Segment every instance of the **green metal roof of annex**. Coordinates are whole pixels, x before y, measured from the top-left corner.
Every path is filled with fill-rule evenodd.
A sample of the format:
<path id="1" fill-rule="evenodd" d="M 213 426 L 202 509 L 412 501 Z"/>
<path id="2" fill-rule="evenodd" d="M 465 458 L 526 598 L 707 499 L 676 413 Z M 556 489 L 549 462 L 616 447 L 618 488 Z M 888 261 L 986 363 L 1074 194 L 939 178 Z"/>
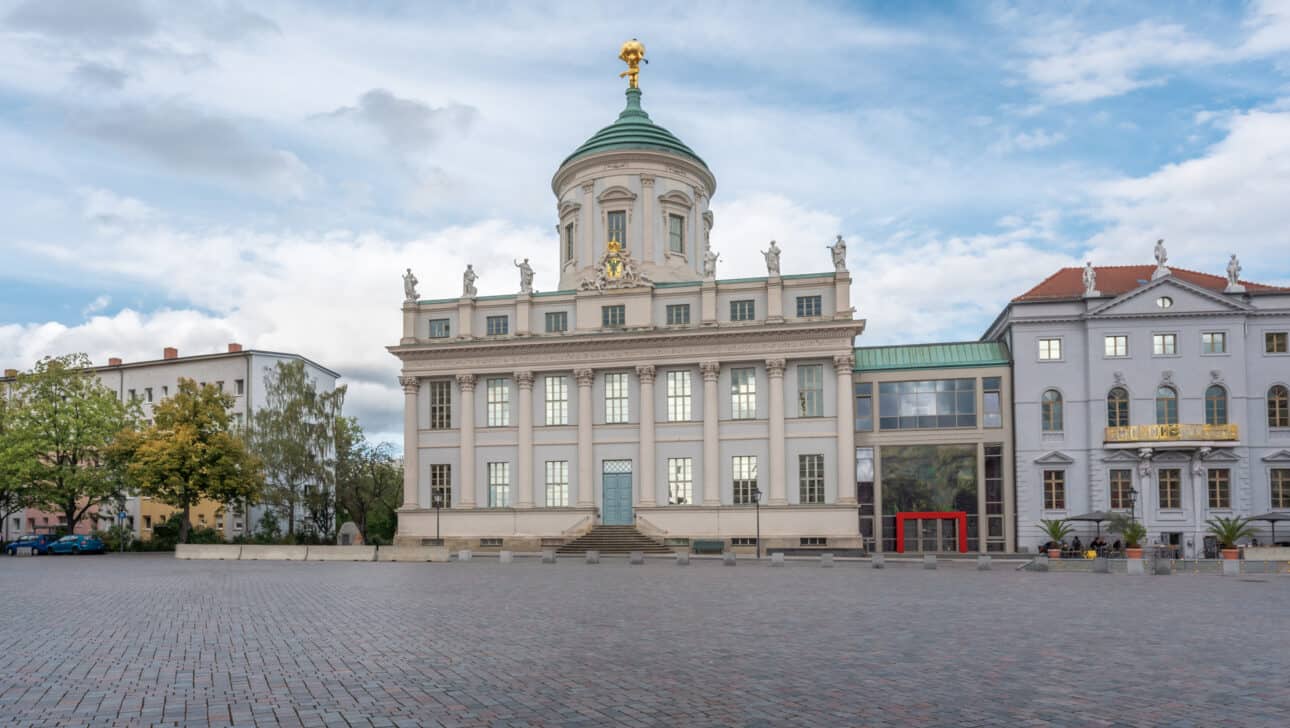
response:
<path id="1" fill-rule="evenodd" d="M 1009 364 L 1010 358 L 1006 347 L 1002 342 L 986 341 L 964 342 L 856 348 L 854 371 L 872 371 L 996 366 Z"/>
<path id="2" fill-rule="evenodd" d="M 641 89 L 629 87 L 626 91 L 627 105 L 614 122 L 598 131 L 578 148 L 561 163 L 561 168 L 576 159 L 596 153 L 624 149 L 644 149 L 661 151 L 689 158 L 707 169 L 707 165 L 696 153 L 669 131 L 653 122 L 641 106 Z"/>

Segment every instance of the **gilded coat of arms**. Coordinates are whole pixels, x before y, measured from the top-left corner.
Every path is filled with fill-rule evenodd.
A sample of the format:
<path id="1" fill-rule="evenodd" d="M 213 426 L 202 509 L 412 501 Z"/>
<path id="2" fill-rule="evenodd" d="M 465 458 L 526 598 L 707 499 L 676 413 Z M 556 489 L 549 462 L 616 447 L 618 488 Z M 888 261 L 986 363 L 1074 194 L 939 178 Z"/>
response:
<path id="1" fill-rule="evenodd" d="M 643 286 L 652 286 L 652 282 L 638 270 L 636 262 L 620 241 L 610 239 L 595 269 L 596 273 L 595 277 L 582 282 L 579 287 L 583 290 L 603 290 L 611 288 L 629 288 Z"/>

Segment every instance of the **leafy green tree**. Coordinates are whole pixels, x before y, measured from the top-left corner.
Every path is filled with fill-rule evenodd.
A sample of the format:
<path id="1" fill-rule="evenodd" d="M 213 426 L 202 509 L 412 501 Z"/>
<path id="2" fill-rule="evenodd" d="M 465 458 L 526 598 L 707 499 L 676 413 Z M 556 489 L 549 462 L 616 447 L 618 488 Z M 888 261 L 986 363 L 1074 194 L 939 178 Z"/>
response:
<path id="1" fill-rule="evenodd" d="M 133 428 L 138 419 L 137 405 L 122 404 L 116 393 L 99 382 L 84 353 L 40 360 L 30 372 L 20 374 L 9 406 L 4 444 L 0 446 L 0 467 L 26 491 L 25 502 L 62 513 L 69 533 L 95 507 L 119 497 L 123 487 L 119 472 L 105 455 L 116 439 Z"/>
<path id="2" fill-rule="evenodd" d="M 0 523 L 4 523 L 4 528 L 0 530 L 0 541 L 11 539 L 21 534 L 9 531 L 9 517 L 25 508 L 29 500 L 29 489 L 21 481 L 16 454 L 11 454 L 14 445 L 11 418 L 17 407 L 11 400 L 5 385 L 0 385 Z"/>
<path id="3" fill-rule="evenodd" d="M 388 443 L 373 444 L 367 441 L 357 420 L 353 418 L 341 418 L 338 423 L 336 445 L 336 497 L 340 513 L 358 527 L 365 543 L 370 543 L 374 524 L 384 536 L 386 521 L 392 522 L 392 516 L 399 503 L 402 487 L 402 471 L 397 465 Z"/>
<path id="4" fill-rule="evenodd" d="M 336 430 L 344 400 L 345 386 L 326 392 L 320 392 L 301 361 L 277 362 L 265 383 L 265 406 L 255 412 L 251 429 L 251 447 L 264 464 L 267 483 L 266 498 L 286 519 L 288 536 L 295 535 L 297 512 L 305 512 L 310 519 L 309 530 L 317 531 L 326 539 L 334 529 L 335 513 L 335 450 Z"/>
<path id="5" fill-rule="evenodd" d="M 123 463 L 129 484 L 139 492 L 179 509 L 178 543 L 189 543 L 191 507 L 206 499 L 227 503 L 241 501 L 255 502 L 262 493 L 264 481 L 260 463 L 249 451 L 232 424 L 228 413 L 234 402 L 233 397 L 223 393 L 214 385 L 198 386 L 192 379 L 180 379 L 177 393 L 154 406 L 154 423 L 142 431 L 123 438 L 113 454 Z"/>

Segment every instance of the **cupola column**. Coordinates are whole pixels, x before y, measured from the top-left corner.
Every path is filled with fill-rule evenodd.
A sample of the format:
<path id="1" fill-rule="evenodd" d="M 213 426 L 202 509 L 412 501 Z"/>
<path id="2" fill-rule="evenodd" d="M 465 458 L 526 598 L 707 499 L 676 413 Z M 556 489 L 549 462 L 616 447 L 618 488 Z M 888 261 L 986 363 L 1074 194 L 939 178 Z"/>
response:
<path id="1" fill-rule="evenodd" d="M 704 383 L 703 440 L 703 505 L 708 506 L 720 505 L 720 462 L 718 380 L 720 369 L 719 361 L 704 361 L 700 365 Z"/>

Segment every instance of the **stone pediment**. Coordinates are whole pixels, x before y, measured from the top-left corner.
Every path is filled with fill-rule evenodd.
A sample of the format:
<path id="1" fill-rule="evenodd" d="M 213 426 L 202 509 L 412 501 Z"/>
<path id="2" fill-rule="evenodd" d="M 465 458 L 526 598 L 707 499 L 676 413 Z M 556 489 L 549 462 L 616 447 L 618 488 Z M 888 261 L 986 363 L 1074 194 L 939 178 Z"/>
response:
<path id="1" fill-rule="evenodd" d="M 1117 450 L 1102 458 L 1102 461 L 1108 463 L 1137 463 L 1140 459 L 1138 455 L 1134 452 L 1123 450 Z"/>
<path id="2" fill-rule="evenodd" d="M 1074 458 L 1059 451 L 1052 451 L 1035 459 L 1033 462 L 1037 464 L 1054 465 L 1069 465 L 1075 462 Z"/>
<path id="3" fill-rule="evenodd" d="M 576 202 L 566 200 L 560 203 L 558 210 L 558 216 L 562 219 L 570 215 L 577 213 L 581 208 L 581 204 Z"/>
<path id="4" fill-rule="evenodd" d="M 620 185 L 614 185 L 607 188 L 601 192 L 597 199 L 600 203 L 619 201 L 634 201 L 637 197 L 636 193 L 627 188 Z"/>
<path id="5" fill-rule="evenodd" d="M 1133 290 L 1116 297 L 1090 310 L 1086 316 L 1090 318 L 1130 315 L 1162 315 L 1211 312 L 1224 313 L 1250 311 L 1252 307 L 1237 299 L 1195 285 L 1171 276 L 1167 276 L 1148 282 Z M 1168 296 L 1173 302 L 1169 308 L 1159 308 L 1155 301 L 1162 296 Z"/>
<path id="6" fill-rule="evenodd" d="M 1202 460 L 1206 462 L 1225 462 L 1234 463 L 1240 461 L 1240 457 L 1235 454 L 1229 449 L 1218 449 L 1212 451 L 1206 455 L 1202 455 Z"/>
<path id="7" fill-rule="evenodd" d="M 1290 450 L 1284 449 L 1260 458 L 1263 462 L 1280 463 L 1290 463 Z"/>
<path id="8" fill-rule="evenodd" d="M 676 205 L 688 209 L 694 204 L 689 196 L 678 190 L 671 190 L 657 197 L 660 203 Z"/>

